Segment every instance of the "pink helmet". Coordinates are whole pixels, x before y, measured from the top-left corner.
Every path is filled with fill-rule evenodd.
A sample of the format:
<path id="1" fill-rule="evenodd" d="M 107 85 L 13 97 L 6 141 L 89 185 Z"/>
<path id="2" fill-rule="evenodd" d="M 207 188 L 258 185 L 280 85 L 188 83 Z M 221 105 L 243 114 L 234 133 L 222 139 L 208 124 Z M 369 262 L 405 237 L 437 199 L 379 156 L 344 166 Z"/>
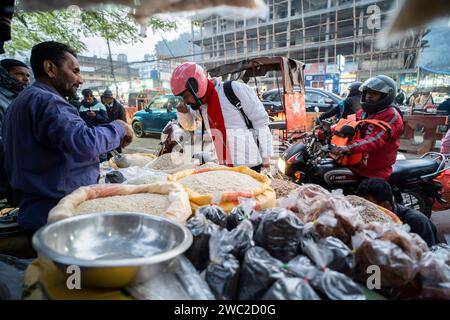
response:
<path id="1" fill-rule="evenodd" d="M 193 90 L 200 99 L 205 96 L 207 88 L 207 78 L 206 73 L 202 67 L 193 62 L 186 62 L 175 68 L 172 74 L 170 82 L 172 91 L 174 95 L 179 95 L 188 89 L 190 84 Z"/>

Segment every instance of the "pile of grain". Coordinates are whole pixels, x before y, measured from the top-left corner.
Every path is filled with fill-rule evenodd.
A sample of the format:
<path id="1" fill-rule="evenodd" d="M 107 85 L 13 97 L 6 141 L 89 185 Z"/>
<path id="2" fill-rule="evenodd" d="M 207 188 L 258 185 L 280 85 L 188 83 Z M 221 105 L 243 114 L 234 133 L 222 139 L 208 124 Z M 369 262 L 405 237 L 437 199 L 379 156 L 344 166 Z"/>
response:
<path id="1" fill-rule="evenodd" d="M 179 182 L 190 189 L 200 194 L 209 194 L 217 192 L 251 192 L 262 187 L 261 183 L 252 177 L 238 172 L 217 170 L 218 171 L 210 171 L 191 175 L 181 179 Z"/>
<path id="2" fill-rule="evenodd" d="M 160 215 L 164 214 L 170 203 L 167 196 L 153 193 L 137 193 L 139 194 L 124 195 L 93 199 L 85 201 L 78 206 L 75 211 L 77 214 L 101 212 L 105 211 L 136 212 L 147 213 L 156 215 Z"/>
<path id="3" fill-rule="evenodd" d="M 287 197 L 291 191 L 295 190 L 299 187 L 298 185 L 292 182 L 280 179 L 273 179 L 271 183 L 271 187 L 275 190 L 277 198 Z"/>
<path id="4" fill-rule="evenodd" d="M 376 222 L 387 223 L 394 223 L 394 221 L 385 213 L 381 210 L 375 205 L 369 201 L 357 196 L 349 195 L 345 196 L 352 205 L 359 213 L 364 223 Z"/>
<path id="5" fill-rule="evenodd" d="M 126 154 L 124 155 L 130 165 L 130 166 L 134 166 L 143 167 L 149 163 L 153 160 L 153 158 L 142 154 L 136 153 L 134 154 Z"/>
<path id="6" fill-rule="evenodd" d="M 136 185 L 146 184 L 150 184 L 158 182 L 163 182 L 167 181 L 167 175 L 146 175 L 142 176 L 130 179 L 125 182 L 125 184 Z"/>
<path id="7" fill-rule="evenodd" d="M 164 154 L 154 160 L 149 164 L 148 163 L 147 168 L 153 169 L 156 170 L 163 170 L 174 169 L 181 166 L 184 163 L 185 159 L 183 154 L 176 152 L 172 152 L 174 153 L 170 153 Z"/>

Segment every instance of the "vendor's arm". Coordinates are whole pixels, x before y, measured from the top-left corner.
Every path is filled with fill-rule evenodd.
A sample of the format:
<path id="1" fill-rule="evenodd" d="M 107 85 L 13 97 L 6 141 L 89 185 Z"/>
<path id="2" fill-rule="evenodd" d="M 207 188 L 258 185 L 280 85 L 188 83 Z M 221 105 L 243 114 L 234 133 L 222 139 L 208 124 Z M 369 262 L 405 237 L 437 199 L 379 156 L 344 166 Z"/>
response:
<path id="1" fill-rule="evenodd" d="M 88 127 L 84 121 L 79 117 L 75 109 L 66 102 L 62 100 L 54 100 L 43 112 L 37 113 L 35 122 L 36 124 L 35 133 L 38 140 L 44 144 L 50 144 L 57 147 L 78 161 L 85 161 L 97 156 L 115 149 L 120 145 L 122 139 L 125 135 L 126 130 L 122 122 L 116 121 L 96 127 Z"/>
<path id="2" fill-rule="evenodd" d="M 235 94 L 240 101 L 244 112 L 252 123 L 258 137 L 260 154 L 263 160 L 263 164 L 268 164 L 269 160 L 274 154 L 272 141 L 272 135 L 268 125 L 269 123 L 269 117 L 263 105 L 251 87 L 241 82 L 233 81 L 232 84 L 233 90 Z"/>

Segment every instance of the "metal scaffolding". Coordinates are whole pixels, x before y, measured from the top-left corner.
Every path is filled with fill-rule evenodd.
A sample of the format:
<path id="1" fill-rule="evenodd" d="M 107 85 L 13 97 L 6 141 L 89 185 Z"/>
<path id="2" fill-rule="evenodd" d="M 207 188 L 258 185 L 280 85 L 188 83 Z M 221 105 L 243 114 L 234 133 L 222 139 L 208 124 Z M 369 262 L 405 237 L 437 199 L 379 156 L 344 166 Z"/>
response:
<path id="1" fill-rule="evenodd" d="M 398 4 L 398 0 L 383 1 L 379 0 L 265 0 L 270 10 L 269 16 L 266 20 L 253 18 L 223 17 L 215 15 L 199 21 L 200 27 L 199 36 L 192 41 L 201 48 L 201 63 L 208 68 L 231 62 L 253 57 L 282 55 L 303 61 L 308 64 L 318 63 L 326 65 L 335 64 L 338 55 L 345 55 L 346 61 L 358 64 L 358 79 L 364 79 L 377 72 L 384 72 L 395 76 L 408 70 L 414 72 L 416 62 L 421 46 L 422 31 L 414 33 L 394 43 L 387 49 L 380 49 L 375 45 L 380 32 L 379 27 L 385 24 L 389 15 Z M 381 23 L 375 20 L 379 18 Z"/>

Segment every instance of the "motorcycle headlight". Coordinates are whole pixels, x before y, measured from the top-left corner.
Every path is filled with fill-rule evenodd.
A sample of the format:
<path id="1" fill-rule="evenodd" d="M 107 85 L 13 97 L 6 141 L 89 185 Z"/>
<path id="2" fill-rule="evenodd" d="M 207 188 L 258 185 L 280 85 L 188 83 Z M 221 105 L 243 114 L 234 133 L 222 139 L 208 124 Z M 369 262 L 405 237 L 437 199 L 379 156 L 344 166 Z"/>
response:
<path id="1" fill-rule="evenodd" d="M 283 174 L 285 174 L 286 170 L 286 162 L 281 158 L 279 158 L 277 163 L 277 167 L 279 171 Z"/>

